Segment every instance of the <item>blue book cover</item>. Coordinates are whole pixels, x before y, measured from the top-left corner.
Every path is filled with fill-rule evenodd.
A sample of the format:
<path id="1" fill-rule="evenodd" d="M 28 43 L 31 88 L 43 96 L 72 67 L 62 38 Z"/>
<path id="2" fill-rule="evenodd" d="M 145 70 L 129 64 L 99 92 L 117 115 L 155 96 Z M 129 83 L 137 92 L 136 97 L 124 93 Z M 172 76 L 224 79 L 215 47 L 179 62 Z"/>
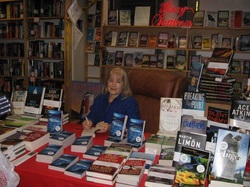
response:
<path id="1" fill-rule="evenodd" d="M 100 155 L 108 148 L 107 146 L 97 145 L 93 145 L 92 147 L 87 150 L 84 154 L 84 157 L 92 158 L 94 159 L 98 157 Z"/>
<path id="2" fill-rule="evenodd" d="M 66 175 L 74 176 L 80 178 L 82 178 L 85 174 L 86 171 L 90 166 L 93 162 L 93 160 L 79 159 L 81 160 L 79 160 L 75 163 L 66 169 L 65 172 Z"/>
<path id="3" fill-rule="evenodd" d="M 63 154 L 55 160 L 50 164 L 49 165 L 49 169 L 53 169 L 62 171 L 63 170 L 64 170 L 70 166 L 78 160 L 78 157 L 75 155 L 67 154 Z"/>
<path id="4" fill-rule="evenodd" d="M 68 138 L 73 134 L 75 133 L 73 132 L 61 131 L 63 132 L 57 133 L 51 133 L 50 139 L 53 139 L 54 140 L 63 142 L 64 141 Z"/>
<path id="5" fill-rule="evenodd" d="M 127 143 L 134 146 L 141 146 L 143 144 L 144 134 L 145 122 L 144 120 L 136 119 L 130 119 L 130 122 L 127 137 Z"/>
<path id="6" fill-rule="evenodd" d="M 125 115 L 117 113 L 114 113 L 113 118 L 111 125 L 111 127 L 109 133 L 109 137 L 117 140 L 122 140 L 123 138 L 126 126 L 127 120 L 128 117 Z"/>
<path id="7" fill-rule="evenodd" d="M 191 61 L 193 62 L 191 62 L 191 66 L 190 73 L 188 83 L 188 88 L 187 90 L 189 91 L 196 92 L 198 91 L 198 87 L 199 85 L 200 79 L 202 72 L 204 64 L 200 62 Z"/>
<path id="8" fill-rule="evenodd" d="M 84 146 L 88 145 L 89 142 L 93 140 L 91 139 L 94 137 L 90 136 L 81 136 L 79 137 L 74 141 L 72 145 L 77 145 Z"/>
<path id="9" fill-rule="evenodd" d="M 192 132 L 197 133 L 206 134 L 207 126 L 207 120 L 205 119 L 197 119 L 193 117 L 195 116 L 189 115 L 183 115 L 182 117 L 181 126 L 180 130 L 186 132 Z"/>
<path id="10" fill-rule="evenodd" d="M 62 131 L 62 111 L 56 110 L 48 110 L 48 132 L 53 133 L 57 133 Z"/>
<path id="11" fill-rule="evenodd" d="M 61 148 L 62 150 L 62 146 L 61 145 L 57 145 L 51 144 L 49 145 L 40 152 L 37 154 L 42 155 L 53 156 L 54 155 L 59 151 L 60 151 Z"/>

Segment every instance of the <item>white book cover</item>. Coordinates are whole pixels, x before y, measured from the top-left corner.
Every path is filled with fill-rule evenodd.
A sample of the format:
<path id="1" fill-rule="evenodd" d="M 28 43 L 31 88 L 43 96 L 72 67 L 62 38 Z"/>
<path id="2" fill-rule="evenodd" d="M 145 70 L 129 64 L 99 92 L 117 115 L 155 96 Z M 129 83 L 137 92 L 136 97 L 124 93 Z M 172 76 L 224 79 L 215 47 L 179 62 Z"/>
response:
<path id="1" fill-rule="evenodd" d="M 135 10 L 134 25 L 139 26 L 149 26 L 150 16 L 150 11 L 151 7 L 149 6 L 137 6 L 136 5 Z"/>
<path id="2" fill-rule="evenodd" d="M 12 114 L 23 114 L 24 112 L 24 108 L 27 95 L 27 91 L 23 91 L 19 90 L 20 91 L 13 91 L 11 97 L 12 110 Z"/>

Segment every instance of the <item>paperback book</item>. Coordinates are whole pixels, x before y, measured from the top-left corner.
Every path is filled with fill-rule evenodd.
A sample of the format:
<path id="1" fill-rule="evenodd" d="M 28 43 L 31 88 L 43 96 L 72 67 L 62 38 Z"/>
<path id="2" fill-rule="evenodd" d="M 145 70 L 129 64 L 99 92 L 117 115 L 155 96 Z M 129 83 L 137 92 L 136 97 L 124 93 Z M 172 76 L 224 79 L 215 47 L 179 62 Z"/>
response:
<path id="1" fill-rule="evenodd" d="M 89 136 L 81 136 L 77 137 L 75 141 L 73 142 L 71 146 L 71 150 L 72 152 L 76 152 L 85 153 L 93 144 L 93 136 L 91 135 Z"/>
<path id="2" fill-rule="evenodd" d="M 85 176 L 86 172 L 89 168 L 93 162 L 93 160 L 79 159 L 81 160 L 79 160 L 75 163 L 69 167 L 64 171 L 65 176 L 66 175 L 80 179 L 81 179 Z"/>
<path id="3" fill-rule="evenodd" d="M 48 132 L 40 131 L 34 131 L 27 133 L 25 136 L 24 140 L 26 149 L 32 151 L 33 151 L 49 142 L 49 134 Z"/>
<path id="4" fill-rule="evenodd" d="M 39 162 L 47 163 L 51 163 L 61 155 L 63 154 L 63 146 L 59 145 L 49 144 L 36 155 L 36 161 Z"/>
<path id="5" fill-rule="evenodd" d="M 27 91 L 23 91 L 19 90 L 21 91 L 17 90 L 19 91 L 13 91 L 12 93 L 10 103 L 11 101 L 11 113 L 14 114 L 23 114 L 24 112 L 24 108 L 27 95 Z"/>
<path id="6" fill-rule="evenodd" d="M 75 140 L 75 134 L 74 132 L 62 131 L 63 132 L 55 133 L 50 133 L 49 144 L 54 144 L 63 146 L 64 148 L 72 144 Z"/>
<path id="7" fill-rule="evenodd" d="M 63 172 L 69 167 L 74 164 L 74 163 L 78 161 L 78 156 L 69 154 L 62 154 L 62 155 L 58 157 L 58 158 L 48 165 L 48 167 L 49 169 Z"/>
<path id="8" fill-rule="evenodd" d="M 132 146 L 124 144 L 118 143 L 112 143 L 105 151 L 105 153 L 119 155 L 125 158 L 126 160 L 129 157 L 132 151 Z"/>
<path id="9" fill-rule="evenodd" d="M 97 145 L 92 145 L 84 154 L 83 152 L 83 157 L 86 158 L 95 160 L 96 159 L 103 153 L 104 153 L 107 148 L 108 148 L 107 146 L 99 145 L 95 144 Z"/>
<path id="10" fill-rule="evenodd" d="M 199 84 L 203 69 L 204 64 L 200 62 L 196 62 L 192 61 L 191 63 L 191 67 L 188 81 L 188 86 L 187 90 L 193 92 L 198 92 L 198 90 Z"/>
<path id="11" fill-rule="evenodd" d="M 166 166 L 172 166 L 173 164 L 174 154 L 175 150 L 173 146 L 172 148 L 162 148 L 160 154 L 158 162 L 158 164 Z"/>
<path id="12" fill-rule="evenodd" d="M 171 134 L 176 135 L 178 131 L 179 130 L 180 130 L 181 117 L 182 113 L 182 98 L 175 98 L 161 97 L 160 102 L 160 118 L 159 116 L 160 121 L 159 126 L 159 130 L 158 134 Z"/>

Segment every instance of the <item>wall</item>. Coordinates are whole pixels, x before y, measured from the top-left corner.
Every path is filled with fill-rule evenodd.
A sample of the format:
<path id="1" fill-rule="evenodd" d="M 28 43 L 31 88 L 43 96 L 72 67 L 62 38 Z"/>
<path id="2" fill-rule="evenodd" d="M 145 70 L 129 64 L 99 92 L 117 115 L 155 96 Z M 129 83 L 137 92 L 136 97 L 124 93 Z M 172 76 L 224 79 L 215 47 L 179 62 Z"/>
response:
<path id="1" fill-rule="evenodd" d="M 200 0 L 200 10 L 211 10 L 215 11 L 222 10 L 235 10 L 250 11 L 250 1 L 248 0 Z"/>

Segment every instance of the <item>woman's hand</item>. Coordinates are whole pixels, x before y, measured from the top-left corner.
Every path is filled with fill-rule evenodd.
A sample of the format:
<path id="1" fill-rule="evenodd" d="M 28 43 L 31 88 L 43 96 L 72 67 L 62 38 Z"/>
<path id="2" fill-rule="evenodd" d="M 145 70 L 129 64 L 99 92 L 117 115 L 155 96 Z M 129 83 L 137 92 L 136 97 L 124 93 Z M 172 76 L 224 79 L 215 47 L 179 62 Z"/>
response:
<path id="1" fill-rule="evenodd" d="M 85 120 L 82 124 L 83 128 L 87 130 L 91 129 L 91 128 L 93 124 L 91 120 Z"/>
<path id="2" fill-rule="evenodd" d="M 95 126 L 97 126 L 99 130 L 96 132 L 100 133 L 104 133 L 108 131 L 109 131 L 110 127 L 110 124 L 106 123 L 103 121 L 101 122 L 100 122 Z"/>

